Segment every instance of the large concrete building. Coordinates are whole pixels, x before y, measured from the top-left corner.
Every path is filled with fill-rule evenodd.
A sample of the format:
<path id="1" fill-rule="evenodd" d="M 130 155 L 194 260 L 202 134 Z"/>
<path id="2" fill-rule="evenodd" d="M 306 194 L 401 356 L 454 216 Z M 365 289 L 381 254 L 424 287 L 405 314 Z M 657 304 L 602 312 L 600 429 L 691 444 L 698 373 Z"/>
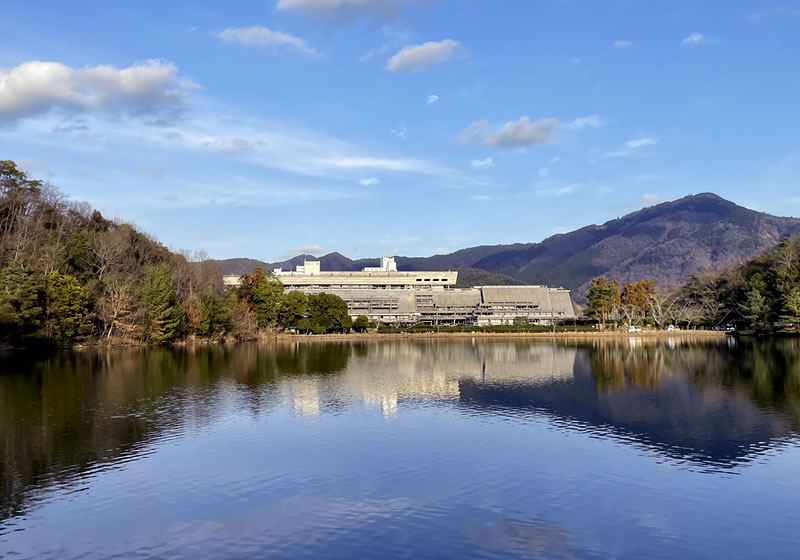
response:
<path id="1" fill-rule="evenodd" d="M 454 287 L 457 282 L 457 271 L 398 271 L 394 257 L 383 257 L 379 267 L 368 267 L 359 272 L 337 271 L 321 271 L 320 261 L 306 261 L 292 272 L 276 269 L 272 272 L 283 284 L 285 291 L 299 290 L 307 294 L 329 293 L 340 296 L 347 304 L 351 316 L 366 315 L 371 321 L 399 325 L 411 325 L 419 323 L 434 325 L 473 325 L 478 326 L 512 324 L 516 321 L 524 320 L 534 324 L 548 324 L 576 317 L 568 290 L 543 286 L 483 286 L 462 289 Z M 229 286 L 239 285 L 240 276 L 224 276 L 224 283 Z"/>

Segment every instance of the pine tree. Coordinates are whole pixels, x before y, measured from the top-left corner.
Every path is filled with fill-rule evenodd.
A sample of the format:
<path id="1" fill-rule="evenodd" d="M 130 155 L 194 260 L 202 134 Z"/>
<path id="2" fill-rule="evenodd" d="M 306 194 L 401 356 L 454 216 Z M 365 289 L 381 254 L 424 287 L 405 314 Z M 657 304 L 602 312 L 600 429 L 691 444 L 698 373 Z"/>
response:
<path id="1" fill-rule="evenodd" d="M 147 315 L 144 326 L 143 339 L 161 344 L 171 341 L 181 336 L 185 333 L 187 325 L 186 313 L 180 305 L 167 266 L 162 265 L 149 268 L 146 273 L 140 285 L 140 295 L 147 309 Z"/>
<path id="2" fill-rule="evenodd" d="M 800 286 L 795 286 L 784 296 L 782 320 L 792 324 L 793 328 L 796 332 L 800 332 Z"/>
<path id="3" fill-rule="evenodd" d="M 40 329 L 45 316 L 45 293 L 42 277 L 22 261 L 15 261 L 0 271 L 0 338 L 11 340 L 19 340 L 35 335 Z"/>
<path id="4" fill-rule="evenodd" d="M 222 335 L 231 329 L 231 311 L 224 296 L 206 293 L 200 296 L 200 306 L 201 319 L 196 332 L 201 336 L 209 336 Z"/>

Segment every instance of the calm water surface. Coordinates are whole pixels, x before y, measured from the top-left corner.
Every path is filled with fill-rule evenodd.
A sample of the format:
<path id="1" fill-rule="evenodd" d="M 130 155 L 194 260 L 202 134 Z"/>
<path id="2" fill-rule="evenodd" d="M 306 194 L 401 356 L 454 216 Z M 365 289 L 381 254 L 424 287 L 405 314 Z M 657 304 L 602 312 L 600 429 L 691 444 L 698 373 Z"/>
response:
<path id="1" fill-rule="evenodd" d="M 504 340 L 433 340 L 253 345 L 219 348 L 83 351 L 42 358 L 9 355 L 0 360 L 0 558 L 224 558 L 568 558 L 800 558 L 800 341 L 643 341 L 557 342 Z"/>

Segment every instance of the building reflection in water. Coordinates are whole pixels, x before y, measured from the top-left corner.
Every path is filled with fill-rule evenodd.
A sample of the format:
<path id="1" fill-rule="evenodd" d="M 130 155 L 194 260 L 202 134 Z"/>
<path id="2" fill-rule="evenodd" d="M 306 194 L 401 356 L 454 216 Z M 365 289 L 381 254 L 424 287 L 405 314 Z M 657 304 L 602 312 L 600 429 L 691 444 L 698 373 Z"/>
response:
<path id="1" fill-rule="evenodd" d="M 462 414 L 501 415 L 523 422 L 543 418 L 569 430 L 587 431 L 650 450 L 664 457 L 710 468 L 735 467 L 794 436 L 800 424 L 800 342 L 792 341 L 702 343 L 678 338 L 662 340 L 580 341 L 547 342 L 522 339 L 443 339 L 354 342 L 313 342 L 164 349 L 125 349 L 66 352 L 42 360 L 10 355 L 0 365 L 0 519 L 20 514 L 41 489 L 70 483 L 75 477 L 144 454 L 154 441 L 209 426 L 228 414 L 266 415 L 282 410 L 311 420 L 352 407 L 376 408 L 390 422 L 411 407 L 444 407 Z"/>

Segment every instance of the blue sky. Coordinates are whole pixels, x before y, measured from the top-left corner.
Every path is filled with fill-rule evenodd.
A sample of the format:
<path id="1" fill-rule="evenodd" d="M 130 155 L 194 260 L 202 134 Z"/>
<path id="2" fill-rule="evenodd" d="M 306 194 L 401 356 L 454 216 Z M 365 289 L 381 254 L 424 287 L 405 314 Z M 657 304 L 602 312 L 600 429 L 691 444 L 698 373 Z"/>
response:
<path id="1" fill-rule="evenodd" d="M 637 208 L 692 193 L 711 191 L 749 207 L 781 215 L 800 215 L 800 2 L 728 0 L 649 2 L 634 0 L 533 0 L 529 1 L 439 0 L 269 0 L 246 2 L 142 1 L 4 3 L 0 20 L 0 159 L 18 160 L 33 176 L 47 179 L 77 200 L 86 200 L 107 215 L 132 221 L 174 249 L 205 250 L 214 258 L 245 256 L 275 261 L 299 252 L 340 252 L 354 258 L 385 254 L 428 255 L 480 244 L 539 241 L 551 235 L 612 219 Z"/>

